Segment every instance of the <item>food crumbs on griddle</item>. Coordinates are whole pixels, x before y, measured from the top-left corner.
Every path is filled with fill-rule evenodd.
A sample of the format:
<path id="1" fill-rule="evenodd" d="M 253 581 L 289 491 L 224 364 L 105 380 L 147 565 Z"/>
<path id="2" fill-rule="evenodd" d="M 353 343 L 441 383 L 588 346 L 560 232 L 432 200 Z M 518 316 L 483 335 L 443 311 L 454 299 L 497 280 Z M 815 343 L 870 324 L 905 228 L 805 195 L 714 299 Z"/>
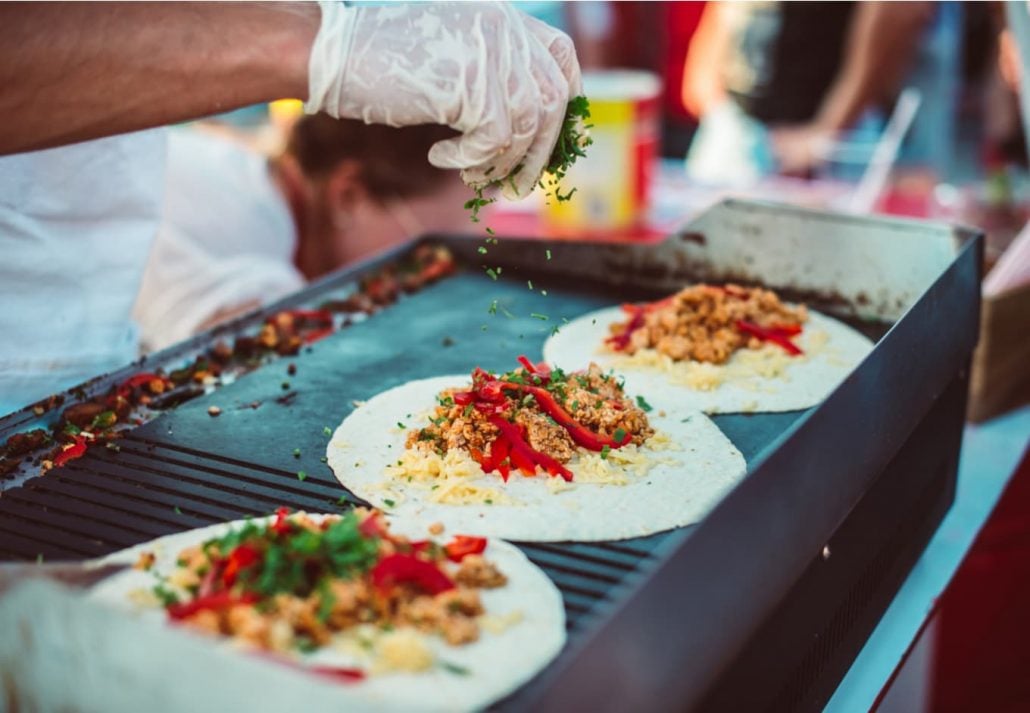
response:
<path id="1" fill-rule="evenodd" d="M 446 347 L 450 347 L 455 345 L 455 340 L 449 336 L 445 336 L 441 341 L 441 346 Z"/>
<path id="2" fill-rule="evenodd" d="M 327 463 L 328 459 L 326 456 L 322 456 L 321 458 L 320 456 L 320 462 L 325 463 Z"/>
<path id="3" fill-rule="evenodd" d="M 285 390 L 289 390 L 291 384 L 287 381 L 285 381 L 281 383 L 281 389 L 285 391 Z"/>
<path id="4" fill-rule="evenodd" d="M 297 471 L 296 476 L 298 480 L 302 481 L 306 480 L 307 476 L 307 474 L 305 471 L 301 470 L 302 471 Z"/>
<path id="5" fill-rule="evenodd" d="M 289 363 L 287 369 L 288 375 L 292 376 L 297 373 L 297 367 L 295 363 Z"/>
<path id="6" fill-rule="evenodd" d="M 299 448 L 295 448 L 292 453 L 293 457 L 297 459 L 301 458 L 301 452 Z"/>
<path id="7" fill-rule="evenodd" d="M 212 417 L 218 417 L 221 413 L 221 409 L 217 406 L 211 405 L 207 410 L 208 414 Z"/>

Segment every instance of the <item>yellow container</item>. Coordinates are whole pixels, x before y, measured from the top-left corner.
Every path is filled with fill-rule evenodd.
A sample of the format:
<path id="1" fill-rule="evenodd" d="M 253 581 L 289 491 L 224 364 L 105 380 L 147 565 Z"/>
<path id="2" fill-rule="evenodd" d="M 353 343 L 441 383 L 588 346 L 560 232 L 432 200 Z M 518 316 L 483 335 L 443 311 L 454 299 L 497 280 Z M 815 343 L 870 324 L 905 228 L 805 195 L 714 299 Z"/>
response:
<path id="1" fill-rule="evenodd" d="M 560 187 L 563 194 L 575 187 L 576 191 L 569 201 L 560 202 L 551 197 L 546 200 L 542 210 L 544 224 L 552 234 L 575 234 L 585 232 L 616 232 L 637 226 L 641 223 L 649 207 L 652 173 L 656 159 L 660 130 L 659 116 L 661 80 L 652 73 L 628 70 L 614 70 L 584 74 L 584 92 L 590 101 L 590 133 L 593 143 L 567 174 Z"/>

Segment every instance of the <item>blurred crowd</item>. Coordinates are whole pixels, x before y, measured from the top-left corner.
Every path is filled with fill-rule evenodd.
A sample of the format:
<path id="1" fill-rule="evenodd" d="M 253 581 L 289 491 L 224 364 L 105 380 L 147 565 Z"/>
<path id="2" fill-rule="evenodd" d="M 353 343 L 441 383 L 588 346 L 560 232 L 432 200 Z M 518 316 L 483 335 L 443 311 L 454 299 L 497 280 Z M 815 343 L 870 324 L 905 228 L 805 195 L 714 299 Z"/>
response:
<path id="1" fill-rule="evenodd" d="M 614 68 L 644 70 L 660 78 L 661 156 L 681 163 L 692 185 L 742 188 L 775 176 L 822 180 L 859 180 L 876 160 L 888 161 L 896 196 L 914 193 L 943 212 L 961 200 L 962 218 L 983 224 L 1007 241 L 1025 221 L 1022 194 L 1026 149 L 1017 96 L 1019 61 L 1001 3 L 867 2 L 516 2 L 517 7 L 571 35 L 586 74 Z M 450 133 L 431 125 L 396 129 L 322 115 L 298 120 L 297 111 L 270 111 L 263 105 L 177 130 L 170 142 L 165 218 L 150 259 L 135 312 L 147 348 L 162 347 L 228 317 L 288 293 L 313 278 L 422 232 L 468 229 L 463 205 L 468 193 L 454 173 L 432 168 L 423 159 L 431 145 Z"/>

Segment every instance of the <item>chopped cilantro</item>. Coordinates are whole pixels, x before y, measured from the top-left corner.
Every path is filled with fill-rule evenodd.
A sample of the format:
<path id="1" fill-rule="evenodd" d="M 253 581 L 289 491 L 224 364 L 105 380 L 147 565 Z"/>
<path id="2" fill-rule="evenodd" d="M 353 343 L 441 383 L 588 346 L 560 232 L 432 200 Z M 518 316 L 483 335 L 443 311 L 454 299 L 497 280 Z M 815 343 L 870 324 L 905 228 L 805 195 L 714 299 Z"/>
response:
<path id="1" fill-rule="evenodd" d="M 469 669 L 459 665 L 444 661 L 440 661 L 441 668 L 450 673 L 461 676 L 467 676 L 471 673 Z"/>
<path id="2" fill-rule="evenodd" d="M 652 407 L 646 400 L 643 396 L 636 396 L 636 400 L 638 407 L 642 409 L 644 412 L 648 412 L 652 411 Z"/>
<path id="3" fill-rule="evenodd" d="M 478 252 L 481 254 L 486 254 L 488 251 L 486 247 L 480 246 L 478 248 Z"/>
<path id="4" fill-rule="evenodd" d="M 391 508 L 395 506 L 395 501 L 391 499 L 386 498 L 385 497 L 383 501 L 386 506 Z"/>
<path id="5" fill-rule="evenodd" d="M 498 278 L 498 273 L 494 269 L 490 268 L 486 268 L 485 272 L 491 279 L 496 281 Z"/>
<path id="6" fill-rule="evenodd" d="M 323 435 L 327 436 L 331 436 L 333 432 L 328 426 L 327 426 L 323 428 Z"/>
<path id="7" fill-rule="evenodd" d="M 546 249 L 545 254 L 546 254 L 546 258 L 548 261 L 552 259 L 552 254 L 550 249 Z"/>
<path id="8" fill-rule="evenodd" d="M 534 289 L 533 286 L 532 280 L 527 280 L 527 283 L 528 289 L 532 291 Z"/>
<path id="9" fill-rule="evenodd" d="M 307 478 L 307 474 L 305 471 L 301 470 L 296 473 L 296 475 L 297 479 L 303 482 Z"/>
<path id="10" fill-rule="evenodd" d="M 546 321 L 550 318 L 546 315 L 545 315 L 538 313 L 532 313 L 531 312 L 530 317 L 544 321 Z"/>
<path id="11" fill-rule="evenodd" d="M 614 431 L 613 437 L 616 442 L 621 444 L 625 438 L 627 433 L 624 429 L 620 427 Z"/>
<path id="12" fill-rule="evenodd" d="M 175 506 L 174 508 L 174 512 L 179 515 L 183 514 L 179 506 Z"/>
<path id="13" fill-rule="evenodd" d="M 405 430 L 406 426 L 403 422 L 399 421 L 396 424 L 399 429 L 401 430 Z"/>
<path id="14" fill-rule="evenodd" d="M 293 457 L 299 459 L 301 455 L 301 452 L 299 448 L 295 448 L 292 453 Z"/>
<path id="15" fill-rule="evenodd" d="M 601 459 L 606 460 L 610 451 L 610 447 L 607 445 L 603 445 L 600 454 Z"/>

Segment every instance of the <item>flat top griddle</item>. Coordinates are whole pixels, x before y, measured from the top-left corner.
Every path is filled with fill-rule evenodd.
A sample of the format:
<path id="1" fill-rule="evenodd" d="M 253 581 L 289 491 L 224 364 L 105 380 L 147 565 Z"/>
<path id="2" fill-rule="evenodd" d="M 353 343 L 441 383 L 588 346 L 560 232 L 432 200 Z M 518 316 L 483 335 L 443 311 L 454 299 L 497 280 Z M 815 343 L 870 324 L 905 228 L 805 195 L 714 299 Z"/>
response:
<path id="1" fill-rule="evenodd" d="M 478 239 L 442 236 L 425 239 L 451 247 L 461 266 L 458 272 L 304 349 L 297 356 L 278 359 L 208 394 L 189 402 L 132 431 L 119 441 L 120 452 L 93 448 L 84 457 L 0 494 L 0 559 L 78 559 L 99 556 L 162 535 L 226 520 L 267 513 L 282 505 L 315 511 L 338 511 L 361 501 L 343 489 L 323 461 L 328 435 L 354 408 L 353 404 L 406 381 L 443 374 L 467 372 L 476 365 L 492 370 L 510 370 L 518 353 L 537 360 L 550 330 L 590 310 L 620 302 L 658 298 L 686 280 L 682 273 L 657 269 L 631 280 L 582 268 L 592 258 L 590 246 L 506 240 L 481 257 Z M 591 620 L 622 605 L 623 593 L 638 587 L 693 528 L 611 543 L 524 543 L 519 545 L 555 582 L 564 596 L 572 648 Z M 775 453 L 779 442 L 796 431 L 807 411 L 774 414 L 720 415 L 713 419 L 744 455 L 750 468 Z M 414 243 L 381 258 L 337 274 L 262 311 L 192 341 L 188 347 L 255 326 L 278 308 L 314 306 L 332 296 L 348 294 L 363 275 L 414 250 Z M 893 319 L 848 317 L 837 308 L 837 315 L 877 341 L 892 328 Z M 787 287 L 786 292 L 808 298 L 812 307 L 840 308 L 841 296 Z M 150 357 L 146 369 L 179 367 L 186 351 L 180 346 Z M 615 255 L 650 255 L 650 247 L 605 248 Z M 13 415 L 0 421 L 0 430 L 25 421 Z M 485 275 L 484 266 L 504 268 L 496 281 Z M 137 364 L 111 378 L 119 378 L 140 368 Z M 207 412 L 212 405 L 222 410 L 216 419 Z M 494 299 L 499 310 L 489 314 Z"/>

